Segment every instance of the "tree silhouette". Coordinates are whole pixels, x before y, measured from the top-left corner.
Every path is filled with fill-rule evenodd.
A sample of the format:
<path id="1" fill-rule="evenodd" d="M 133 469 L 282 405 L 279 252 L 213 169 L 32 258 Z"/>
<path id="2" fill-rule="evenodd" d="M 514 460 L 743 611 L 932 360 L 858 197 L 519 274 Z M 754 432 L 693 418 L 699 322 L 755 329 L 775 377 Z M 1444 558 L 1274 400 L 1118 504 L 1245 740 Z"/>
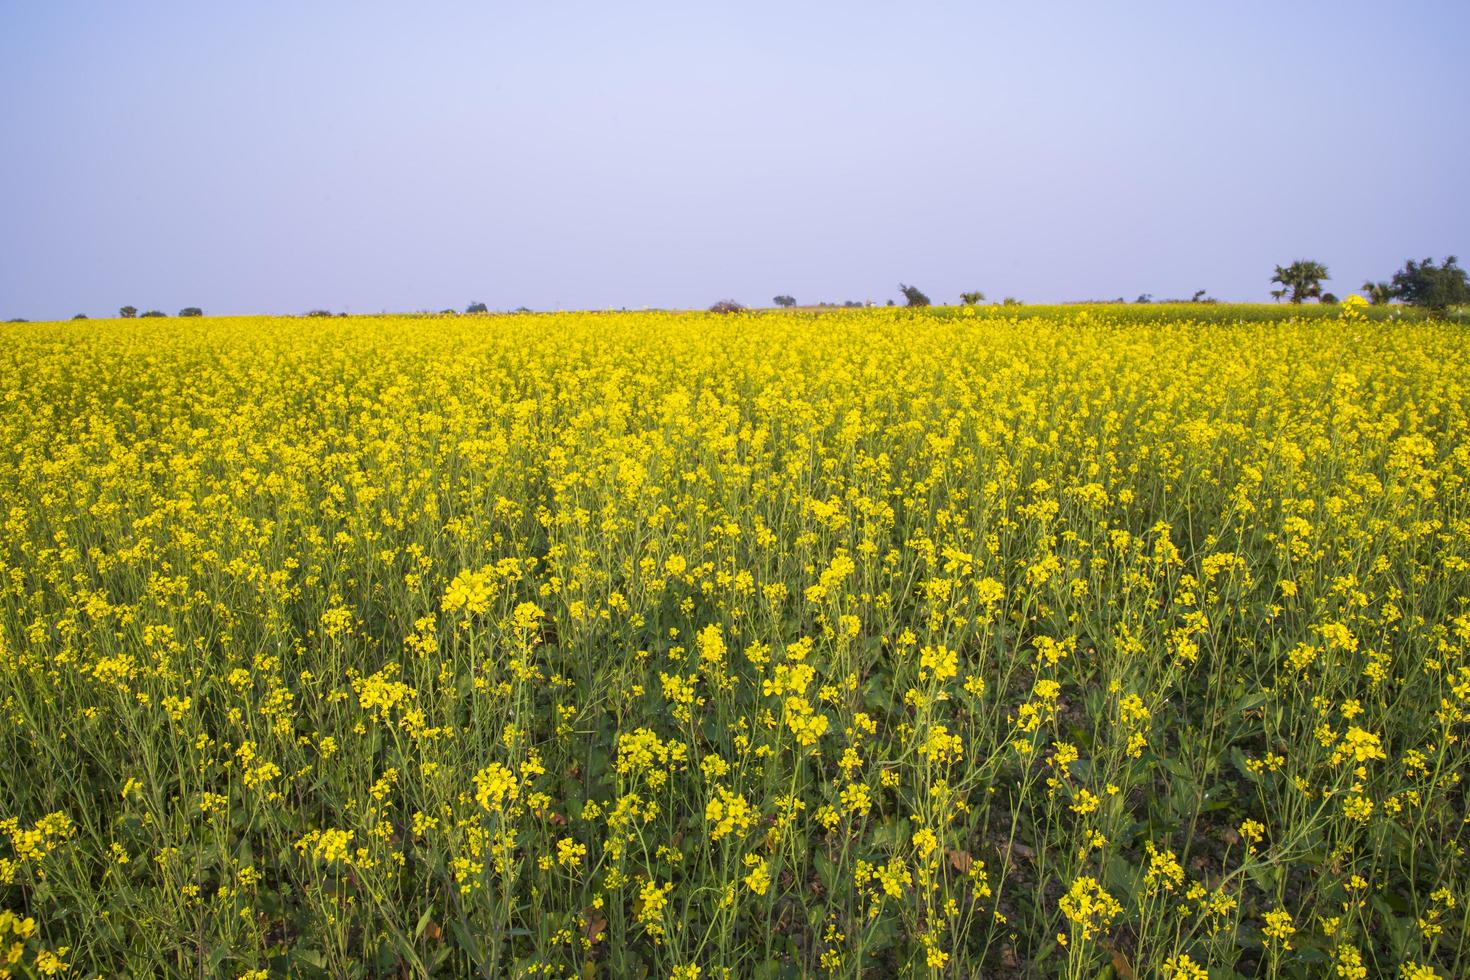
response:
<path id="1" fill-rule="evenodd" d="M 1286 267 L 1276 266 L 1271 282 L 1278 284 L 1283 288 L 1272 292 L 1273 298 L 1279 299 L 1283 296 L 1287 297 L 1292 304 L 1299 304 L 1309 298 L 1319 298 L 1322 294 L 1321 282 L 1330 278 L 1327 268 L 1319 262 L 1308 260 L 1296 260 Z"/>
<path id="2" fill-rule="evenodd" d="M 1372 305 L 1386 305 L 1392 300 L 1394 293 L 1390 283 L 1381 281 L 1375 282 L 1370 280 L 1364 282 L 1361 288 Z"/>
<path id="3" fill-rule="evenodd" d="M 137 309 L 133 306 L 122 306 L 119 311 L 119 317 L 124 318 L 133 318 L 137 316 Z"/>
<path id="4" fill-rule="evenodd" d="M 906 301 L 906 305 L 910 307 L 926 307 L 930 305 L 930 301 L 929 297 L 916 287 L 900 283 L 899 288 Z"/>
<path id="5" fill-rule="evenodd" d="M 796 302 L 795 298 L 789 295 L 782 294 L 774 297 L 773 302 L 777 307 L 788 308 L 795 306 Z"/>
<path id="6" fill-rule="evenodd" d="M 1409 259 L 1403 268 L 1393 275 L 1391 285 L 1393 295 L 1412 305 L 1422 307 L 1436 313 L 1442 313 L 1449 307 L 1470 303 L 1470 283 L 1465 270 L 1459 267 L 1455 256 L 1448 256 L 1440 266 L 1436 266 L 1433 259 L 1426 258 L 1420 263 Z"/>

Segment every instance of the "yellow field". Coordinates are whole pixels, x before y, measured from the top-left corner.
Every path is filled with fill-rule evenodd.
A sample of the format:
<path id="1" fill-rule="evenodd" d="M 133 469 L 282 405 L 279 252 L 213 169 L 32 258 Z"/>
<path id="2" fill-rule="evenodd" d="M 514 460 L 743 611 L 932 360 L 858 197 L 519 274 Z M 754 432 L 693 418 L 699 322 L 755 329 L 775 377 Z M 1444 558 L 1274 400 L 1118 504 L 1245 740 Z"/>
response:
<path id="1" fill-rule="evenodd" d="M 1470 333 L 1454 323 L 1370 321 L 1354 307 L 1289 321 L 1284 310 L 985 309 L 729 315 L 635 313 L 435 318 L 144 320 L 0 328 L 0 975 L 722 977 L 828 975 L 1461 977 L 1470 974 L 1466 783 L 1470 691 Z"/>

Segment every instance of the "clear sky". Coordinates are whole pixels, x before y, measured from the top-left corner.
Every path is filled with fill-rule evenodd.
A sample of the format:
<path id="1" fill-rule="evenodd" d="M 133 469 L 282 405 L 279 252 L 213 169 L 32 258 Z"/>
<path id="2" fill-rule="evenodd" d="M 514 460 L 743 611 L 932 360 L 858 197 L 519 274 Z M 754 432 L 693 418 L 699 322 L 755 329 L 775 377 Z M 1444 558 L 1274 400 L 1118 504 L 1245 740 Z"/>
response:
<path id="1" fill-rule="evenodd" d="M 1185 296 L 1202 287 L 1224 300 L 1268 299 L 1272 266 L 1302 256 L 1326 263 L 1338 294 L 1392 273 L 1407 258 L 1470 252 L 1470 4 L 1463 0 L 1368 2 L 830 2 L 271 2 L 0 0 L 0 318 L 112 314 L 120 305 L 218 313 L 441 309 L 483 300 L 492 308 L 701 307 L 726 296 L 754 306 L 786 292 L 805 302 L 895 298 L 900 279 L 947 303 L 968 288 L 1030 301 Z"/>

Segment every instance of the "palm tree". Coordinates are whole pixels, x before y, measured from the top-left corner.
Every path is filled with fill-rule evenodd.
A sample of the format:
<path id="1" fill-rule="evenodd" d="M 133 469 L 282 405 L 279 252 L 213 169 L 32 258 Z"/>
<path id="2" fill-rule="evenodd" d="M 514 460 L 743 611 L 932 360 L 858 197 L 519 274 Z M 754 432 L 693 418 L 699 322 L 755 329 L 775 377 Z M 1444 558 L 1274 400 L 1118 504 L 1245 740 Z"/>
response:
<path id="1" fill-rule="evenodd" d="M 1286 267 L 1276 266 L 1274 275 L 1271 281 L 1282 286 L 1281 290 L 1273 291 L 1273 297 L 1278 299 L 1285 294 L 1291 303 L 1298 304 L 1309 298 L 1320 298 L 1322 294 L 1321 282 L 1330 278 L 1327 268 L 1319 262 L 1308 260 L 1296 260 Z"/>
<path id="2" fill-rule="evenodd" d="M 1392 286 L 1386 282 L 1365 281 L 1361 288 L 1372 305 L 1386 305 L 1392 300 L 1393 296 Z"/>

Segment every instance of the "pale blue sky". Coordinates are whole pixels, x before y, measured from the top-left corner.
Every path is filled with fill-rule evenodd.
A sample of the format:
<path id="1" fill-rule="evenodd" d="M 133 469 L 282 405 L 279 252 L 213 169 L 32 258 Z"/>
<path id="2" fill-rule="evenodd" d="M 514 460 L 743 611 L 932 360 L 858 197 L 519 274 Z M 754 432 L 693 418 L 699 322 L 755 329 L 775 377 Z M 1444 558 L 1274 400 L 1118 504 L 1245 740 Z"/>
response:
<path id="1" fill-rule="evenodd" d="M 779 291 L 804 301 L 891 298 L 902 279 L 949 303 L 966 288 L 1033 301 L 1190 294 L 1201 287 L 1224 299 L 1267 299 L 1272 265 L 1305 256 L 1328 264 L 1337 293 L 1390 274 L 1407 258 L 1470 251 L 1469 2 L 1354 2 L 716 3 L 28 2 L 0 0 L 0 318 L 111 314 L 122 304 L 217 313 L 440 309 L 480 300 L 495 308 L 702 306 L 723 297 L 764 305 Z"/>

